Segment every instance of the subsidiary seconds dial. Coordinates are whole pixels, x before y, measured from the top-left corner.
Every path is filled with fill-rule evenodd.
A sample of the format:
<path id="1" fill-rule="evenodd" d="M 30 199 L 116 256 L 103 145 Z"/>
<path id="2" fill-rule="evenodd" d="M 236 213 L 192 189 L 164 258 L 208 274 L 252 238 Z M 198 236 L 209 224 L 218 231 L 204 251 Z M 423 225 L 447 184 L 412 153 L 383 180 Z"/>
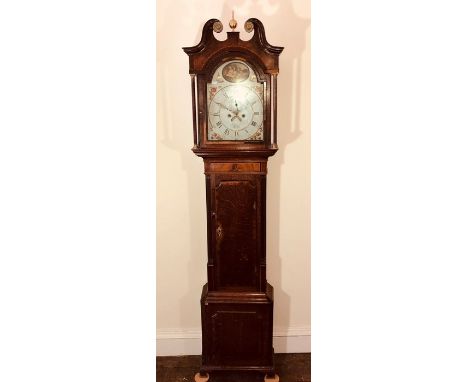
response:
<path id="1" fill-rule="evenodd" d="M 263 140 L 263 103 L 261 97 L 255 87 L 251 87 L 243 85 L 235 84 L 212 89 L 212 96 L 208 106 L 209 118 L 208 140 Z"/>

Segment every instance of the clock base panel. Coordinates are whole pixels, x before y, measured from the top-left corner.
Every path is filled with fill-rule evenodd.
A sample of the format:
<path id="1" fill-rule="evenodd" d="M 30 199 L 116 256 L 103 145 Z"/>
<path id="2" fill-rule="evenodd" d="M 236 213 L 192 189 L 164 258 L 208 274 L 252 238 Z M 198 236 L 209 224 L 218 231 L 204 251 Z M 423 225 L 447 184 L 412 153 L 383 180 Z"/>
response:
<path id="1" fill-rule="evenodd" d="M 273 288 L 268 283 L 266 292 L 217 291 L 209 292 L 207 285 L 204 286 L 201 299 L 202 329 L 202 359 L 201 372 L 206 372 L 222 370 L 241 371 L 258 371 L 274 376 L 274 350 L 272 344 L 273 320 Z"/>

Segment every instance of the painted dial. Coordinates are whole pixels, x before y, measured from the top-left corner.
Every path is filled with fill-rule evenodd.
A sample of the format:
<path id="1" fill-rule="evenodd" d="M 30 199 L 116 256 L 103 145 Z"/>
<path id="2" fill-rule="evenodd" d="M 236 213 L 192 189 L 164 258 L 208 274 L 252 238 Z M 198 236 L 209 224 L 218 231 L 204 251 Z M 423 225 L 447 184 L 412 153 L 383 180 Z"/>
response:
<path id="1" fill-rule="evenodd" d="M 259 96 L 255 90 L 249 87 L 240 85 L 229 85 L 222 88 L 214 94 L 209 106 L 209 122 L 211 126 L 209 139 L 216 140 L 259 140 L 263 139 L 263 105 Z"/>
<path id="2" fill-rule="evenodd" d="M 228 141 L 260 141 L 264 140 L 263 125 L 263 95 L 264 87 L 262 83 L 258 82 L 255 73 L 246 63 L 234 60 L 222 64 L 215 72 L 211 83 L 207 83 L 208 115 L 208 140 L 215 141 L 223 140 Z"/>

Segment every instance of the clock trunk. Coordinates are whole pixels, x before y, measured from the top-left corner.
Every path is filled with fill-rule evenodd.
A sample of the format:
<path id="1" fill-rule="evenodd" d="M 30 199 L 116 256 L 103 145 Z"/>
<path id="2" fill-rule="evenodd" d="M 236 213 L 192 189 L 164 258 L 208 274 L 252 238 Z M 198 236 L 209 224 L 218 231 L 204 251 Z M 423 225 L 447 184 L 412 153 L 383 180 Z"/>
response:
<path id="1" fill-rule="evenodd" d="M 274 371 L 272 338 L 273 316 L 273 289 L 266 281 L 265 241 L 266 221 L 266 178 L 267 162 L 265 158 L 253 158 L 245 159 L 231 158 L 213 159 L 205 159 L 208 227 L 208 282 L 203 289 L 201 301 L 202 315 L 203 355 L 202 369 L 208 371 L 228 368 L 239 370 L 256 370 L 270 372 Z"/>

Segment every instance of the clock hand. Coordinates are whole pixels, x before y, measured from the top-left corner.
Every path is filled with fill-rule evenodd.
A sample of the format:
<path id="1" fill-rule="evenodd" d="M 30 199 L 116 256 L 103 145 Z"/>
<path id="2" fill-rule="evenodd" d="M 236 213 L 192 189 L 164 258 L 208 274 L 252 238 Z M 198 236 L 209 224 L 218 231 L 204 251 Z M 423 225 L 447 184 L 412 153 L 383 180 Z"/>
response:
<path id="1" fill-rule="evenodd" d="M 216 102 L 215 103 L 219 105 L 221 107 L 229 111 L 230 111 L 226 106 L 219 102 L 214 101 Z"/>
<path id="2" fill-rule="evenodd" d="M 235 101 L 235 105 L 237 110 L 237 112 L 233 112 L 235 115 L 231 118 L 231 122 L 236 118 L 238 118 L 242 123 L 242 120 L 245 116 L 245 114 L 242 114 L 242 115 L 242 119 L 239 114 L 240 113 L 246 108 L 245 105 L 239 109 L 237 102 L 238 101 Z"/>
<path id="3" fill-rule="evenodd" d="M 219 102 L 214 101 L 216 102 L 215 103 L 219 105 L 221 107 L 229 111 L 230 112 L 235 113 L 235 112 L 231 110 L 231 109 L 227 107 L 223 104 Z"/>
<path id="4" fill-rule="evenodd" d="M 238 116 L 240 115 L 238 115 L 240 111 L 239 110 L 238 105 L 236 100 L 233 102 L 235 102 L 235 106 L 237 111 L 236 112 L 232 111 L 235 115 L 231 118 L 231 122 L 236 118 L 238 118 L 240 122 L 241 121 L 243 120 Z"/>

